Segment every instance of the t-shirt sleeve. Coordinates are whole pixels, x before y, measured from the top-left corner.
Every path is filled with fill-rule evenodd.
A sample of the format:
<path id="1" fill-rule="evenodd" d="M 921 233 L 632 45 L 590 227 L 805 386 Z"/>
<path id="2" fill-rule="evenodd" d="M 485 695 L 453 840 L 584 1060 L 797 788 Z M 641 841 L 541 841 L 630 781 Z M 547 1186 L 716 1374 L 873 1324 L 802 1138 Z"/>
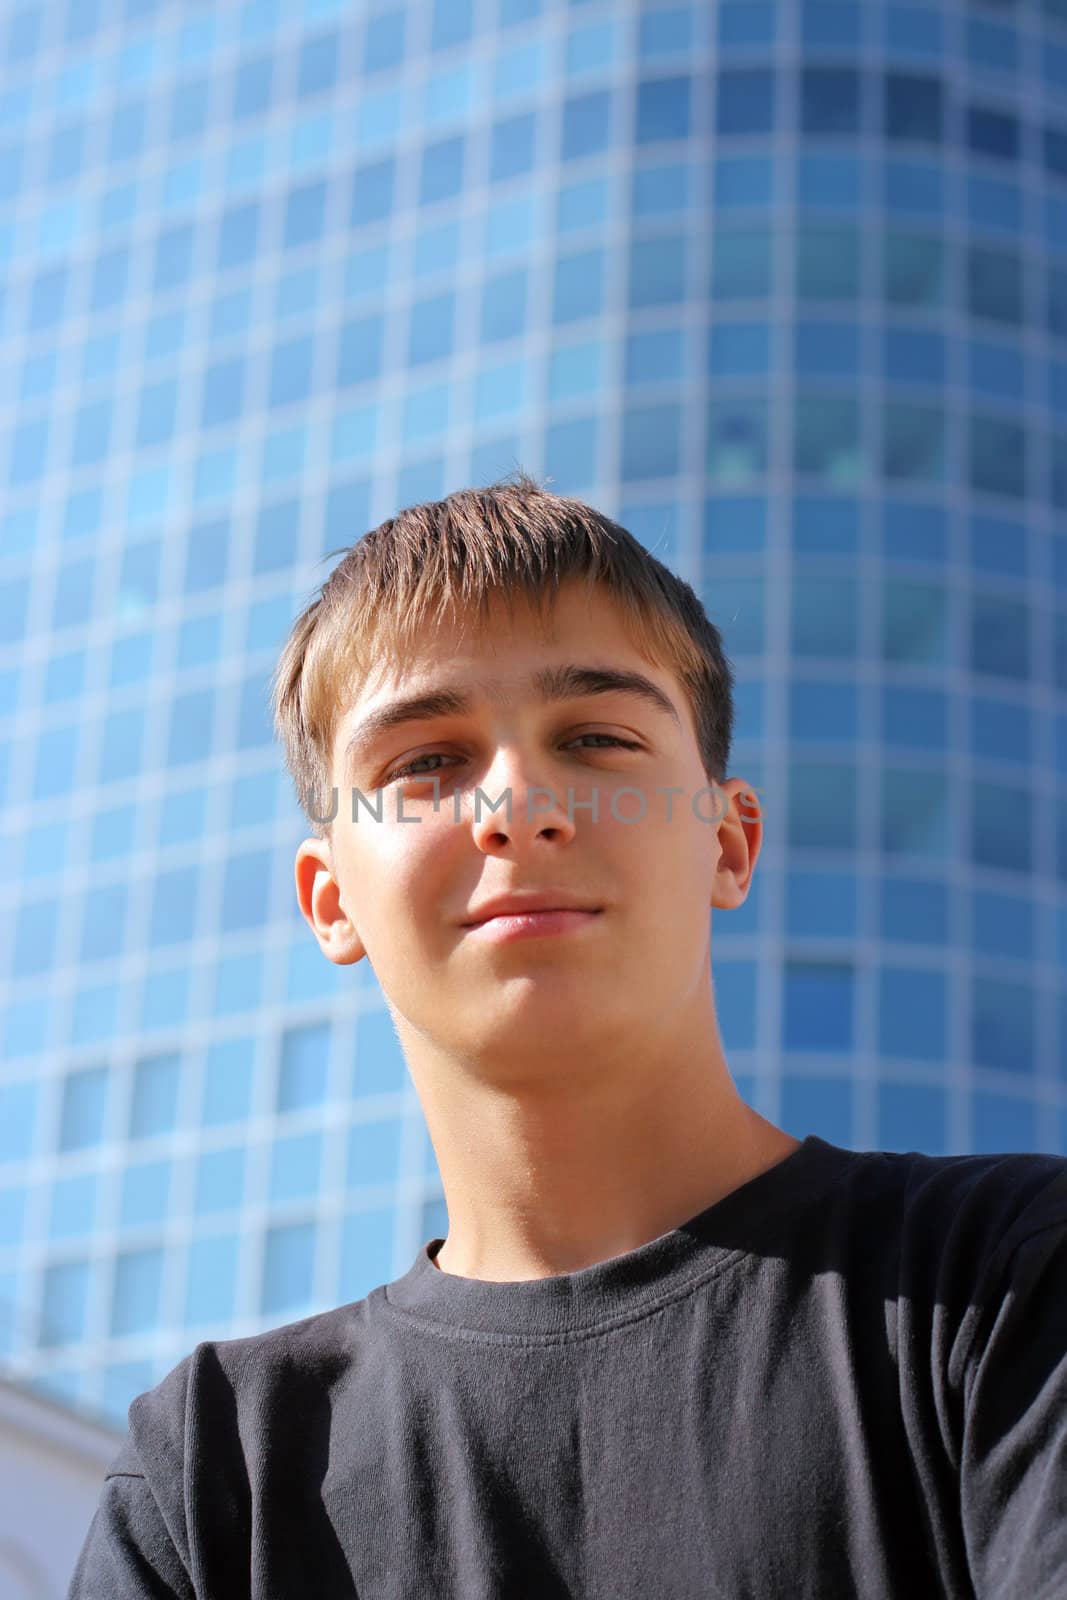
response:
<path id="1" fill-rule="evenodd" d="M 191 1578 L 184 1504 L 184 1434 L 190 1358 L 186 1358 L 153 1390 L 136 1398 L 129 1409 L 129 1431 L 116 1459 L 111 1464 L 68 1591 L 67 1600 L 196 1600 L 196 1587 Z"/>
<path id="2" fill-rule="evenodd" d="M 116 1471 L 107 1477 L 68 1591 L 68 1600 L 195 1600 L 194 1591 L 146 1479 L 142 1475 Z"/>
<path id="3" fill-rule="evenodd" d="M 1058 1217 L 1016 1245 L 1002 1269 L 999 1284 L 984 1307 L 966 1369 L 960 1477 L 962 1521 L 976 1600 L 1058 1600 L 1067 1593 L 1067 1216 L 1060 1205 Z"/>

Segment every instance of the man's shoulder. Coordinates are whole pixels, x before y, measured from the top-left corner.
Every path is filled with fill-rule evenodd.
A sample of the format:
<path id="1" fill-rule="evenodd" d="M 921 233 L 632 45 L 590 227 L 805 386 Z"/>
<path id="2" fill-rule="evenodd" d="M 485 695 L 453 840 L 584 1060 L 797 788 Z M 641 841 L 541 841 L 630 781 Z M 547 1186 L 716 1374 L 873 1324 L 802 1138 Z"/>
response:
<path id="1" fill-rule="evenodd" d="M 254 1426 L 257 1432 L 280 1414 L 292 1418 L 304 1408 L 308 1421 L 340 1382 L 364 1344 L 369 1297 L 258 1333 L 199 1343 L 152 1388 L 136 1397 L 130 1406 L 128 1436 L 108 1475 L 143 1475 L 147 1460 L 158 1465 L 170 1458 L 175 1468 L 188 1439 L 234 1441 Z"/>

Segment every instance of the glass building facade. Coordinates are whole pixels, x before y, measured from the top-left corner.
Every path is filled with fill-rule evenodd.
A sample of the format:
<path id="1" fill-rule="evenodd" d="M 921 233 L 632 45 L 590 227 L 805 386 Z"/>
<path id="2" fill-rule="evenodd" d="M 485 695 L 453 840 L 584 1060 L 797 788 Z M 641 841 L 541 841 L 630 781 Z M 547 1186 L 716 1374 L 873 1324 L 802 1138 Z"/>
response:
<path id="1" fill-rule="evenodd" d="M 0 1359 L 21 1375 L 113 1416 L 200 1340 L 246 1333 L 357 1297 L 399 1273 L 448 1222 L 423 1118 L 372 972 L 327 963 L 297 909 L 291 863 L 304 829 L 268 720 L 268 681 L 289 626 L 345 546 L 402 506 L 524 469 L 614 515 L 698 589 L 738 672 L 733 768 L 761 791 L 765 844 L 745 907 L 715 918 L 713 968 L 725 1051 L 745 1097 L 788 1130 L 863 1148 L 1067 1149 L 1067 1 L 706 0 L 695 4 L 481 0 L 372 5 L 346 0 L 33 0 L 0 16 L 0 838 Z"/>

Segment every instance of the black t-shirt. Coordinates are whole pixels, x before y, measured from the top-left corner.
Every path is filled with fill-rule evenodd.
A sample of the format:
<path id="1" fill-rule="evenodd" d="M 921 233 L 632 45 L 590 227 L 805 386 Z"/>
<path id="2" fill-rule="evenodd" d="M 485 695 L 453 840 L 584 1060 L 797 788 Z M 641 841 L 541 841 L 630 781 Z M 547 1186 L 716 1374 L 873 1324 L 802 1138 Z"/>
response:
<path id="1" fill-rule="evenodd" d="M 430 1241 L 405 1275 L 355 1303 L 259 1336 L 201 1345 L 130 1409 L 129 1438 L 111 1469 L 70 1590 L 71 1600 L 195 1597 L 199 1600 L 556 1600 L 716 1600 L 977 1597 L 981 1600 L 1064 1600 L 1067 1579 L 1067 1158 L 1032 1154 L 939 1157 L 841 1149 L 811 1134 L 788 1157 L 681 1226 L 632 1251 L 570 1274 L 525 1282 L 485 1283 L 437 1271 Z"/>

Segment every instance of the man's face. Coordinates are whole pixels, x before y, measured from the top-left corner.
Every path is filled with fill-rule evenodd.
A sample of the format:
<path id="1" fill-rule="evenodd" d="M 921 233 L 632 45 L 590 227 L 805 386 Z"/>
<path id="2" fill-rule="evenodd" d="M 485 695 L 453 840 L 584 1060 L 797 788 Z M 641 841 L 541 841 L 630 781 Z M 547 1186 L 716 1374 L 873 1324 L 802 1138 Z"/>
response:
<path id="1" fill-rule="evenodd" d="M 547 626 L 520 600 L 512 620 L 502 603 L 461 642 L 453 629 L 432 635 L 403 665 L 383 664 L 338 722 L 331 777 L 339 792 L 332 851 L 310 840 L 298 856 L 298 891 L 325 953 L 342 964 L 368 955 L 406 1043 L 408 1028 L 448 1054 L 515 1064 L 553 1048 L 616 1047 L 668 1020 L 707 978 L 711 905 L 742 902 L 761 839 L 759 819 L 740 825 L 737 799 L 746 787 L 740 778 L 712 790 L 700 760 L 692 714 L 680 682 L 634 649 L 610 594 L 564 586 Z M 544 890 L 562 892 L 600 910 L 560 931 L 502 938 L 500 926 L 464 927 L 472 911 L 499 895 Z M 532 682 L 533 675 L 565 667 L 641 674 L 667 703 L 620 689 L 545 699 Z M 448 689 L 468 698 L 468 708 L 397 723 L 359 739 L 369 718 L 402 699 Z M 313 870 L 330 862 L 333 876 Z"/>

